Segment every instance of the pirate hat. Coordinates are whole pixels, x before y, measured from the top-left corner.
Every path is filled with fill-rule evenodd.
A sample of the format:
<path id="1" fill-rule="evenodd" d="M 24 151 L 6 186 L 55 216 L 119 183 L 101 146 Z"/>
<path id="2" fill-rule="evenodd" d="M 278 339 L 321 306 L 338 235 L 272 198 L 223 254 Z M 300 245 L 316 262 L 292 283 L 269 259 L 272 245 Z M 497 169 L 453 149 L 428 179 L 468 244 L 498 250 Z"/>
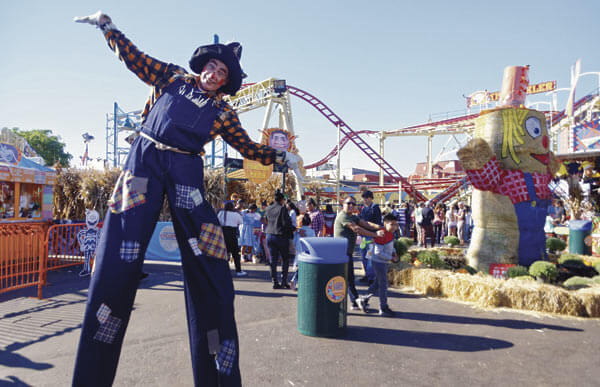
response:
<path id="1" fill-rule="evenodd" d="M 241 68 L 240 61 L 242 50 L 241 44 L 237 42 L 225 44 L 211 44 L 198 47 L 194 52 L 189 62 L 191 70 L 199 75 L 208 61 L 213 58 L 222 61 L 227 67 L 229 72 L 227 84 L 221 87 L 221 91 L 233 96 L 241 87 L 242 80 L 246 75 Z"/>

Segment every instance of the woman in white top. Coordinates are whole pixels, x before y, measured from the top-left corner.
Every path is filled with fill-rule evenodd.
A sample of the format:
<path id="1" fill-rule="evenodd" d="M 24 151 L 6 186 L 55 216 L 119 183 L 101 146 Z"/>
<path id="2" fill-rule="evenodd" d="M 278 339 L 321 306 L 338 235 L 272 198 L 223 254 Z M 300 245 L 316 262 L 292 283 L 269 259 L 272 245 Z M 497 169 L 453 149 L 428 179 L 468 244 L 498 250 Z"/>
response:
<path id="1" fill-rule="evenodd" d="M 241 270 L 240 253 L 240 249 L 238 243 L 238 227 L 244 222 L 241 214 L 235 211 L 233 202 L 230 201 L 226 203 L 223 210 L 218 213 L 217 217 L 222 227 L 227 251 L 233 256 L 236 273 L 237 276 L 244 276 L 248 274 Z"/>

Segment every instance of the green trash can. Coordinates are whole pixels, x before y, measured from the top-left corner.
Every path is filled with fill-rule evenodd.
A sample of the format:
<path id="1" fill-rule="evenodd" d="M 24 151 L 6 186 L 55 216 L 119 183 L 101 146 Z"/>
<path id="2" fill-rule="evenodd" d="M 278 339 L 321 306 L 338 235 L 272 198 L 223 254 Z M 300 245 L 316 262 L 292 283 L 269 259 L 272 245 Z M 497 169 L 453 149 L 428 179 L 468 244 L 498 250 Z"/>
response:
<path id="1" fill-rule="evenodd" d="M 569 222 L 569 253 L 588 255 L 591 255 L 591 236 L 592 222 L 587 220 L 573 220 Z"/>
<path id="2" fill-rule="evenodd" d="M 345 334 L 346 330 L 347 287 L 347 268 L 348 258 L 346 254 L 347 244 L 347 238 L 333 238 L 312 237 L 300 239 L 301 250 L 298 254 L 298 331 L 303 335 L 322 337 L 337 337 Z"/>

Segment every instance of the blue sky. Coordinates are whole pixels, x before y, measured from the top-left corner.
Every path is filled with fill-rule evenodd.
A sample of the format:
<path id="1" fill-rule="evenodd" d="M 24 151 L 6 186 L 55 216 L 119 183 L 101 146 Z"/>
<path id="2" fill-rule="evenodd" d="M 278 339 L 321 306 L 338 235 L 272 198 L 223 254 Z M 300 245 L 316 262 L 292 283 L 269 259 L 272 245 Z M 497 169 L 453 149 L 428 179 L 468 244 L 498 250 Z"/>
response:
<path id="1" fill-rule="evenodd" d="M 71 21 L 74 16 L 87 15 L 101 8 L 139 48 L 154 57 L 186 67 L 191 54 L 198 45 L 211 43 L 213 34 L 218 34 L 222 41 L 240 40 L 244 47 L 242 61 L 250 83 L 273 77 L 286 79 L 287 83 L 315 95 L 355 130 L 390 130 L 426 122 L 431 114 L 466 109 L 464 96 L 481 89 L 499 90 L 504 66 L 530 64 L 530 83 L 557 79 L 559 87 L 569 87 L 569 67 L 580 57 L 583 72 L 600 71 L 600 54 L 597 48 L 599 1 L 420 1 L 318 1 L 233 1 L 221 2 L 132 0 L 128 1 L 34 1 L 24 0 L 0 4 L 0 37 L 2 45 L 0 64 L 0 125 L 25 129 L 50 129 L 67 143 L 67 151 L 76 158 L 83 153 L 82 133 L 88 132 L 97 137 L 90 146 L 90 156 L 104 158 L 106 114 L 110 112 L 115 101 L 127 111 L 142 108 L 150 89 L 124 67 L 109 50 L 98 29 Z M 298 149 L 307 164 L 325 157 L 337 141 L 335 127 L 304 102 L 292 96 L 292 107 Z M 416 162 L 426 161 L 426 138 L 399 137 L 386 140 L 385 157 L 404 176 L 413 171 Z M 348 144 L 342 153 L 342 165 L 377 169 L 353 144 Z M 241 115 L 241 120 L 253 139 L 259 140 L 258 132 L 264 113 L 263 109 Z M 598 76 L 585 76 L 579 81 L 577 96 L 581 97 L 598 87 Z M 434 140 L 434 156 L 448 138 L 437 136 Z M 564 108 L 568 92 L 559 94 L 559 108 Z M 540 95 L 529 98 L 533 101 L 551 101 L 549 96 Z M 377 150 L 377 139 L 366 139 Z"/>

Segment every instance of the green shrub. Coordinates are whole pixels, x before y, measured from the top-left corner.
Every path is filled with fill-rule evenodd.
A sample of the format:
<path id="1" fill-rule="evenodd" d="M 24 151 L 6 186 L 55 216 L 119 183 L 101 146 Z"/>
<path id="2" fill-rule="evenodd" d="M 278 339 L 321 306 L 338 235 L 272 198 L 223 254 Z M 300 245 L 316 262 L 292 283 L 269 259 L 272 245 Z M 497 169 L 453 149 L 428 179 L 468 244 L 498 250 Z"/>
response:
<path id="1" fill-rule="evenodd" d="M 591 278 L 585 277 L 574 276 L 566 280 L 563 284 L 564 287 L 572 290 L 581 288 L 588 287 L 594 282 Z"/>
<path id="2" fill-rule="evenodd" d="M 520 275 L 512 278 L 521 281 L 535 281 L 535 278 L 529 275 Z"/>
<path id="3" fill-rule="evenodd" d="M 566 248 L 566 244 L 562 239 L 556 238 L 551 237 L 546 240 L 546 248 L 551 252 L 561 251 L 565 249 Z"/>
<path id="4" fill-rule="evenodd" d="M 396 252 L 396 255 L 399 257 L 403 256 L 408 250 L 408 248 L 406 245 L 406 244 L 399 240 L 395 240 L 394 243 L 394 248 Z"/>
<path id="5" fill-rule="evenodd" d="M 509 278 L 513 278 L 521 276 L 528 276 L 529 274 L 529 270 L 525 267 L 521 266 L 517 265 L 519 266 L 514 266 L 509 268 L 506 273 L 506 277 Z"/>
<path id="6" fill-rule="evenodd" d="M 412 255 L 408 253 L 406 253 L 400 256 L 400 262 L 408 263 L 412 263 Z"/>
<path id="7" fill-rule="evenodd" d="M 421 251 L 417 256 L 418 259 L 425 265 L 429 267 L 436 268 L 440 268 L 444 266 L 444 261 L 440 258 L 439 257 L 436 251 L 427 250 L 425 251 Z"/>
<path id="8" fill-rule="evenodd" d="M 559 257 L 558 262 L 560 264 L 562 264 L 568 261 L 577 261 L 581 263 L 583 263 L 583 260 L 581 256 L 574 254 L 566 253 L 568 254 L 563 254 Z"/>
<path id="9" fill-rule="evenodd" d="M 536 278 L 540 278 L 546 282 L 555 280 L 558 275 L 558 271 L 555 265 L 549 262 L 545 261 L 536 261 L 529 267 L 529 274 Z"/>
<path id="10" fill-rule="evenodd" d="M 454 236 L 448 236 L 444 237 L 444 243 L 445 243 L 452 246 L 456 246 L 460 244 L 460 241 L 458 237 Z"/>
<path id="11" fill-rule="evenodd" d="M 405 237 L 401 237 L 397 239 L 397 240 L 404 244 L 407 248 L 407 249 L 411 247 L 414 243 L 414 240 L 411 238 Z"/>

